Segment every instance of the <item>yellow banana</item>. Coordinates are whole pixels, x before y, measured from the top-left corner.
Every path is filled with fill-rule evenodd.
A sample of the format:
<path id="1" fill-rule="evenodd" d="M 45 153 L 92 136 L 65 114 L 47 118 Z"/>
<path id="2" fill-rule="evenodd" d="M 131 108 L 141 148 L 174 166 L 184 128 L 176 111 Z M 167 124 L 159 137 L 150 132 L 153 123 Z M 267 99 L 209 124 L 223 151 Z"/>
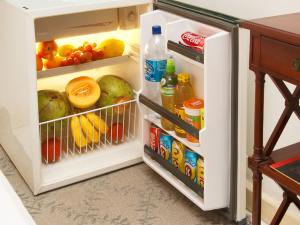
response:
<path id="1" fill-rule="evenodd" d="M 77 146 L 77 147 L 81 148 L 82 147 L 86 147 L 88 143 L 84 133 L 82 131 L 79 119 L 77 116 L 71 118 L 71 124 L 70 122 L 72 135 L 74 139 Z"/>
<path id="2" fill-rule="evenodd" d="M 85 116 L 81 115 L 80 117 L 81 127 L 87 138 L 90 144 L 91 143 L 98 143 L 99 141 L 99 133 L 95 128 L 91 122 L 89 122 L 89 121 Z"/>
<path id="3" fill-rule="evenodd" d="M 108 127 L 104 120 L 102 119 L 94 113 L 88 113 L 87 116 L 88 120 L 94 125 L 94 127 L 98 129 L 101 134 L 103 134 L 107 133 L 108 129 Z"/>

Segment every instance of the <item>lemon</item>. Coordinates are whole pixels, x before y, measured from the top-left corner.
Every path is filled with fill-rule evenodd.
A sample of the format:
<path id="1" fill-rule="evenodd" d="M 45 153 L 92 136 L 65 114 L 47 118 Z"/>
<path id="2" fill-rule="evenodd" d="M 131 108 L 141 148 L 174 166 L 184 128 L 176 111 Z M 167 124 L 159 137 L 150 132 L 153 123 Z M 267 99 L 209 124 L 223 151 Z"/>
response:
<path id="1" fill-rule="evenodd" d="M 125 45 L 123 41 L 116 39 L 112 39 L 114 38 L 105 40 L 99 45 L 99 49 L 101 49 L 102 50 L 104 54 L 104 58 L 108 58 L 115 57 L 123 55 L 124 49 L 125 49 Z"/>

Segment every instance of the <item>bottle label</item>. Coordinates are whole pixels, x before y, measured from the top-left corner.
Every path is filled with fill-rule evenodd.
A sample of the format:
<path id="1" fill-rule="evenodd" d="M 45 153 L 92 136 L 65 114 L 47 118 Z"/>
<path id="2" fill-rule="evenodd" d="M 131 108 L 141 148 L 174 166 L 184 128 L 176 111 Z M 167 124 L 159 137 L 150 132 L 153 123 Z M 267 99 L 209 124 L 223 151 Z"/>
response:
<path id="1" fill-rule="evenodd" d="M 174 96 L 175 94 L 175 87 L 162 87 L 161 90 L 161 94 L 164 96 Z"/>
<path id="2" fill-rule="evenodd" d="M 166 68 L 167 60 L 146 60 L 145 65 L 145 79 L 152 82 L 160 82 L 164 73 Z"/>
<path id="3" fill-rule="evenodd" d="M 175 92 L 176 86 L 171 84 L 168 84 L 166 79 L 165 78 L 164 76 L 161 80 L 160 84 L 161 86 L 161 95 L 166 96 L 174 96 L 175 94 Z"/>

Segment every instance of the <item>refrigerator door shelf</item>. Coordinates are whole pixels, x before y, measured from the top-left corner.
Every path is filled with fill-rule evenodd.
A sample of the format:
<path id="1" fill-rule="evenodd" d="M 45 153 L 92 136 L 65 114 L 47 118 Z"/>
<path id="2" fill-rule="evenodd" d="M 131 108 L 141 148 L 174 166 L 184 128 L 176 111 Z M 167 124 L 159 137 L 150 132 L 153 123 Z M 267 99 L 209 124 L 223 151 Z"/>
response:
<path id="1" fill-rule="evenodd" d="M 205 36 L 205 44 L 203 56 L 203 64 L 191 59 L 192 56 L 184 54 L 176 49 L 168 49 L 174 59 L 176 67 L 176 73 L 185 72 L 190 74 L 192 86 L 197 97 L 204 99 L 204 109 L 205 127 L 200 131 L 178 118 L 172 113 L 147 98 L 147 94 L 144 88 L 138 100 L 148 109 L 143 110 L 144 144 L 149 146 L 149 132 L 150 124 L 153 123 L 161 127 L 159 119 L 153 119 L 152 114 L 155 111 L 181 127 L 194 136 L 199 138 L 200 143 L 200 147 L 195 148 L 191 148 L 200 155 L 204 157 L 204 198 L 197 198 L 191 197 L 191 193 L 196 194 L 190 189 L 187 194 L 187 186 L 178 185 L 179 180 L 166 169 L 160 166 L 153 160 L 144 153 L 144 161 L 159 174 L 162 176 L 199 206 L 204 210 L 220 209 L 229 206 L 230 164 L 230 137 L 231 129 L 230 125 L 231 101 L 230 95 L 231 91 L 231 38 L 230 33 L 224 30 L 178 16 L 172 14 L 161 10 L 147 13 L 141 16 L 141 46 L 142 52 L 147 41 L 151 36 L 151 26 L 159 24 L 162 28 L 162 32 L 166 40 L 177 45 L 181 41 L 180 36 L 186 32 L 196 33 Z M 177 139 L 175 133 L 167 132 Z M 143 52 L 140 57 L 142 62 L 144 61 Z M 143 66 L 141 65 L 141 75 L 143 78 Z M 187 147 L 190 147 L 186 141 L 183 141 Z M 191 52 L 190 49 L 184 52 Z"/>
<path id="2" fill-rule="evenodd" d="M 171 173 L 162 167 L 159 163 L 154 160 L 149 156 L 145 154 L 144 153 L 143 158 L 144 162 L 158 174 L 168 182 L 185 196 L 189 199 L 196 205 L 203 210 L 207 210 L 206 209 L 203 198 L 202 198 L 197 194 L 193 191 L 176 177 Z"/>

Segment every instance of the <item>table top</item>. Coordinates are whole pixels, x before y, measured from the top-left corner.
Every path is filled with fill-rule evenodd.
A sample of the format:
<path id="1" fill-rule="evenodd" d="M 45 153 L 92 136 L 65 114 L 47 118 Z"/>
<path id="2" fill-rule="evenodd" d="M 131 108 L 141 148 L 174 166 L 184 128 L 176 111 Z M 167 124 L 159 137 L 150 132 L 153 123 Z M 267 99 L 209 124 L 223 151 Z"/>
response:
<path id="1" fill-rule="evenodd" d="M 36 225 L 32 218 L 22 203 L 22 202 L 6 178 L 0 170 L 0 200 L 1 198 L 0 205 L 0 224 L 11 225 Z"/>
<path id="2" fill-rule="evenodd" d="M 251 31 L 259 33 L 266 36 L 271 37 L 278 40 L 286 41 L 292 44 L 299 45 L 300 45 L 300 13 L 292 13 L 294 14 L 289 14 L 277 16 L 263 18 L 246 21 L 245 21 L 241 23 L 241 27 L 248 29 L 252 30 Z"/>

